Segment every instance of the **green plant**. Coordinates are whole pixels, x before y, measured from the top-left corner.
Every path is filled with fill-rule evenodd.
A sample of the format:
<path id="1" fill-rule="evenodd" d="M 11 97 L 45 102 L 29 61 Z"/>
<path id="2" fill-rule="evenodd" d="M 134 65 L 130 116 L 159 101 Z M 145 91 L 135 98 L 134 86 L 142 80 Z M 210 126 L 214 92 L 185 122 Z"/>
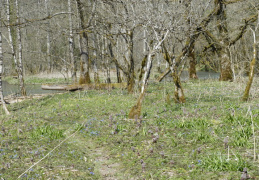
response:
<path id="1" fill-rule="evenodd" d="M 47 137 L 51 139 L 58 139 L 64 137 L 63 132 L 65 131 L 63 130 L 59 130 L 55 128 L 56 127 L 50 125 L 46 125 L 46 126 L 37 127 L 33 132 L 32 130 L 31 137 L 35 139 L 39 139 L 41 137 Z"/>
<path id="2" fill-rule="evenodd" d="M 234 159 L 228 159 L 227 155 L 224 155 L 220 153 L 216 153 L 211 155 L 206 156 L 200 160 L 198 160 L 197 165 L 200 168 L 210 171 L 219 171 L 223 172 L 228 171 L 242 171 L 244 167 L 249 168 L 252 166 L 244 160 L 243 159 L 240 155 L 236 155 L 232 158 Z"/>

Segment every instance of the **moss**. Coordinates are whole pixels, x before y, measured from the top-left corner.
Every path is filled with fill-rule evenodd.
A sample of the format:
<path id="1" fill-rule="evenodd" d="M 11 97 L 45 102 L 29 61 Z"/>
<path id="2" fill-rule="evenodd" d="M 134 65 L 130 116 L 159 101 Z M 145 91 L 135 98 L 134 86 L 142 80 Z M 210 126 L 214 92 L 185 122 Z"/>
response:
<path id="1" fill-rule="evenodd" d="M 196 62 L 194 50 L 194 48 L 193 46 L 190 50 L 189 57 L 190 58 L 189 65 L 189 78 L 192 79 L 198 79 L 197 73 L 196 70 Z"/>
<path id="2" fill-rule="evenodd" d="M 175 103 L 185 103 L 185 99 L 183 90 L 180 80 L 179 76 L 174 72 L 173 74 L 172 72 L 173 80 L 174 78 L 175 90 L 174 95 Z"/>
<path id="3" fill-rule="evenodd" d="M 141 68 L 139 76 L 139 82 L 141 80 L 144 73 L 145 72 L 144 69 L 145 66 L 147 61 L 147 54 L 142 61 L 141 66 Z"/>
<path id="4" fill-rule="evenodd" d="M 128 118 L 131 119 L 139 119 L 139 118 L 141 114 L 141 110 L 142 104 L 144 97 L 144 93 L 140 94 L 140 95 L 138 99 L 137 104 L 132 107 L 129 113 L 129 114 Z"/>
<path id="5" fill-rule="evenodd" d="M 134 89 L 135 82 L 134 77 L 129 77 L 128 80 L 127 85 L 128 93 L 132 94 Z"/>

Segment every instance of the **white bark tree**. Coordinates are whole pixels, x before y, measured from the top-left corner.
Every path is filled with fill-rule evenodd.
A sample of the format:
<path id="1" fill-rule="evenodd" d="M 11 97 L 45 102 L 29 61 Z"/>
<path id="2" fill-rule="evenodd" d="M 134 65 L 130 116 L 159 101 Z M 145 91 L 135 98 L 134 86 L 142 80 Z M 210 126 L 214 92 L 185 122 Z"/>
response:
<path id="1" fill-rule="evenodd" d="M 73 30 L 73 26 L 72 15 L 71 0 L 68 0 L 68 12 L 70 13 L 69 16 L 69 47 L 70 61 L 71 67 L 72 79 L 75 84 L 77 81 L 77 72 L 76 74 L 77 70 L 76 61 L 74 57 L 74 47 Z"/>
<path id="2" fill-rule="evenodd" d="M 26 96 L 26 91 L 24 83 L 24 77 L 22 54 L 22 45 L 21 30 L 19 24 L 20 24 L 19 7 L 18 0 L 15 1 L 16 6 L 16 10 L 17 22 L 16 20 L 17 24 L 18 24 L 16 28 L 17 32 L 18 49 L 18 62 L 17 67 L 19 83 L 20 91 L 22 96 Z"/>
<path id="3" fill-rule="evenodd" d="M 4 100 L 3 92 L 2 81 L 3 65 L 3 58 L 2 43 L 2 34 L 0 30 L 0 93 L 1 103 L 6 114 L 9 115 L 10 113 L 7 108 L 6 105 L 5 101 Z M 1 17 L 0 18 L 0 23 L 1 21 Z M 1 13 L 0 15 L 1 16 Z"/>
<path id="4" fill-rule="evenodd" d="M 47 25 L 47 35 L 46 39 L 47 39 L 46 43 L 47 47 L 46 55 L 48 66 L 48 71 L 51 72 L 52 72 L 52 68 L 51 55 L 50 50 L 51 52 L 51 46 L 50 31 L 50 23 L 48 19 L 47 22 L 48 20 Z M 49 7 L 49 3 L 48 1 L 50 0 L 45 0 L 45 6 L 46 16 L 48 17 L 50 16 Z"/>

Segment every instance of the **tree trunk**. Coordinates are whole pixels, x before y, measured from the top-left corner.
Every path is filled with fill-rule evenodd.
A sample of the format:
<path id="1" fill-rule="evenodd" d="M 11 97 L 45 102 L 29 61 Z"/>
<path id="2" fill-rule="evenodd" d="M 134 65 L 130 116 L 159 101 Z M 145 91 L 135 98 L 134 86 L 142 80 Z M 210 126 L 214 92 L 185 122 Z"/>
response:
<path id="1" fill-rule="evenodd" d="M 93 55 L 92 61 L 93 61 L 94 76 L 94 80 L 95 84 L 99 84 L 100 82 L 98 71 L 97 62 L 97 54 L 99 54 L 98 51 L 99 53 L 98 46 L 98 38 L 97 34 L 94 34 L 94 38 L 93 45 L 94 46 Z"/>
<path id="2" fill-rule="evenodd" d="M 145 74 L 145 69 L 147 61 L 147 54 L 143 59 L 141 65 L 141 67 L 139 77 L 139 81 L 140 83 L 143 77 L 144 72 Z"/>
<path id="3" fill-rule="evenodd" d="M 174 61 L 170 63 L 170 67 L 172 74 L 175 87 L 174 96 L 175 103 L 185 103 L 185 98 L 182 85 L 181 84 L 180 78 L 178 74 L 177 73 L 176 68 L 177 68 L 175 63 L 175 59 L 172 60 Z"/>
<path id="4" fill-rule="evenodd" d="M 23 67 L 22 54 L 22 50 L 21 33 L 20 26 L 17 26 L 17 32 L 18 48 L 18 75 L 20 91 L 22 96 L 26 96 L 26 91 L 24 83 Z M 17 20 L 17 24 L 19 24 L 20 23 L 19 10 L 18 0 L 16 0 L 16 4 Z"/>
<path id="5" fill-rule="evenodd" d="M 219 56 L 220 60 L 220 67 L 221 73 L 220 71 L 220 76 L 219 80 L 222 81 L 233 81 L 233 73 L 231 67 L 230 53 L 228 47 L 229 49 L 229 35 L 228 31 L 226 14 L 225 10 L 226 6 L 223 1 L 224 0 L 215 0 L 215 6 L 218 7 L 218 11 L 216 13 L 217 24 L 217 28 L 219 32 L 220 46 L 221 47 L 217 49 L 218 51 Z"/>
<path id="6" fill-rule="evenodd" d="M 122 80 L 119 67 L 116 65 L 116 73 L 117 79 L 117 83 L 122 83 Z"/>
<path id="7" fill-rule="evenodd" d="M 257 54 L 256 39 L 256 34 L 255 32 L 257 31 L 252 30 L 254 38 L 253 51 L 253 59 L 250 64 L 249 80 L 248 80 L 246 88 L 242 99 L 243 101 L 247 101 L 249 97 L 249 94 L 250 90 L 253 80 L 255 71 L 256 63 Z M 257 27 L 259 25 L 258 23 Z"/>
<path id="8" fill-rule="evenodd" d="M 190 48 L 189 57 L 189 78 L 192 79 L 198 79 L 197 73 L 196 70 L 196 60 L 194 48 L 194 43 L 192 48 Z"/>
<path id="9" fill-rule="evenodd" d="M 129 65 L 128 70 L 129 68 L 129 73 L 127 79 L 127 85 L 128 93 L 133 93 L 135 84 L 135 78 L 134 65 L 133 50 L 134 45 L 133 42 L 133 32 L 131 32 L 133 31 L 129 32 L 130 39 L 129 46 Z"/>
<path id="10" fill-rule="evenodd" d="M 51 59 L 50 51 L 51 47 L 50 36 L 50 23 L 48 20 L 47 25 L 47 58 L 48 68 L 48 72 L 52 72 L 53 68 L 52 70 L 53 67 Z M 49 9 L 48 0 L 45 0 L 45 6 L 46 14 L 47 16 L 51 15 L 49 13 Z"/>
<path id="11" fill-rule="evenodd" d="M 149 53 L 147 57 L 143 59 L 147 59 L 146 67 L 144 71 L 144 74 L 142 82 L 140 95 L 137 101 L 136 105 L 134 105 L 131 109 L 129 113 L 129 119 L 138 119 L 140 117 L 141 113 L 142 101 L 143 103 L 146 88 L 148 83 L 148 78 L 149 80 L 150 73 L 152 66 L 152 53 Z"/>
<path id="12" fill-rule="evenodd" d="M 220 59 L 220 76 L 219 80 L 222 81 L 233 81 L 233 74 L 231 66 L 230 55 L 229 49 L 225 47 L 219 49 L 219 54 L 218 52 Z"/>
<path id="13" fill-rule="evenodd" d="M 0 96 L 3 108 L 6 114 L 9 115 L 10 113 L 7 108 L 4 100 L 2 85 L 2 80 L 3 64 L 3 55 L 2 51 L 3 53 L 2 48 L 2 34 L 0 31 Z M 0 15 L 1 17 L 1 13 Z"/>
<path id="14" fill-rule="evenodd" d="M 196 71 L 196 64 L 195 51 L 194 46 L 195 48 L 195 43 L 193 43 L 189 49 L 188 53 L 189 61 L 189 78 L 192 79 L 198 79 L 198 77 Z M 192 0 L 184 1 L 186 9 L 185 14 L 185 18 L 187 23 L 188 31 L 189 38 L 191 38 L 192 30 L 192 26 L 191 5 Z"/>
<path id="15" fill-rule="evenodd" d="M 82 4 L 80 0 L 77 0 L 77 5 L 79 16 L 80 23 L 82 31 L 82 32 L 80 35 L 80 44 L 81 50 L 80 58 L 81 56 L 80 69 L 80 75 L 79 84 L 87 84 L 91 83 L 90 76 L 90 67 L 88 49 L 88 37 L 86 31 L 86 22 L 84 16 L 83 4 Z"/>
<path id="16" fill-rule="evenodd" d="M 70 56 L 71 72 L 71 77 L 73 82 L 76 83 L 77 81 L 77 72 L 76 61 L 74 57 L 74 48 L 73 31 L 73 26 L 72 17 L 71 2 L 72 1 L 68 0 L 68 10 L 70 14 L 69 15 L 69 52 Z"/>
<path id="17" fill-rule="evenodd" d="M 129 113 L 129 119 L 133 119 L 133 118 L 137 119 L 140 117 L 141 111 L 142 103 L 144 99 L 145 91 L 147 87 L 148 83 L 148 80 L 150 76 L 151 68 L 152 70 L 153 57 L 156 53 L 157 49 L 158 50 L 165 39 L 169 31 L 167 31 L 164 38 L 160 41 L 158 42 L 156 46 L 155 45 L 151 51 L 149 48 L 149 51 L 148 56 L 147 54 L 142 62 L 142 68 L 144 64 L 145 66 L 145 68 L 143 68 L 144 72 L 144 75 L 142 81 L 140 95 L 137 101 L 137 104 L 131 108 L 130 112 Z"/>
<path id="18" fill-rule="evenodd" d="M 169 63 L 170 70 L 172 74 L 173 79 L 175 87 L 174 95 L 175 103 L 185 103 L 185 98 L 179 75 L 177 73 L 177 69 L 181 60 L 178 58 L 181 58 L 182 60 L 183 56 L 182 55 L 177 58 L 179 59 L 175 59 L 175 57 L 170 57 L 170 56 L 165 46 L 165 44 L 163 47 L 165 52 L 164 56 L 165 60 Z M 186 52 L 186 50 L 183 51 Z M 186 54 L 185 52 L 184 54 Z"/>
<path id="19" fill-rule="evenodd" d="M 15 34 L 11 28 L 11 26 L 8 26 L 9 42 L 10 42 L 11 52 L 12 54 L 15 67 L 16 73 L 18 72 L 18 68 L 17 68 L 18 66 L 16 54 L 15 49 Z M 7 20 L 10 25 L 11 23 L 11 14 L 10 1 L 8 0 L 6 0 Z"/>

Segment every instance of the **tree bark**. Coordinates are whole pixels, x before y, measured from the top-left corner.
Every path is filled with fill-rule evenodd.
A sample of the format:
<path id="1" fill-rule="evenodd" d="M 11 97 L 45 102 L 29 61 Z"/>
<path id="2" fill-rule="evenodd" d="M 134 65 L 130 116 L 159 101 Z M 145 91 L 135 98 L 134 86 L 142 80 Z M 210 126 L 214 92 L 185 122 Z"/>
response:
<path id="1" fill-rule="evenodd" d="M 9 39 L 11 50 L 11 51 L 13 58 L 14 63 L 16 71 L 17 72 L 18 72 L 17 69 L 18 65 L 17 67 L 18 62 L 17 64 L 17 59 L 15 49 L 15 45 L 14 38 L 15 34 L 13 32 L 10 25 L 9 27 L 8 25 L 8 31 Z M 11 14 L 10 1 L 8 0 L 6 0 L 6 4 L 7 18 L 8 23 L 11 24 Z"/>
<path id="2" fill-rule="evenodd" d="M 51 47 L 50 32 L 50 23 L 48 19 L 47 26 L 47 50 L 46 54 L 47 56 L 48 70 L 46 71 L 51 72 L 52 72 L 53 68 L 53 64 L 52 64 L 50 51 Z M 50 16 L 49 9 L 49 7 L 48 0 L 45 0 L 45 8 L 47 17 Z"/>
<path id="3" fill-rule="evenodd" d="M 175 103 L 185 103 L 186 100 L 185 99 L 183 88 L 181 84 L 180 78 L 177 72 L 177 69 L 181 61 L 184 57 L 185 56 L 179 56 L 178 59 L 175 59 L 175 57 L 170 57 L 170 56 L 165 46 L 166 45 L 163 45 L 164 51 L 165 52 L 164 56 L 165 60 L 169 63 L 169 67 L 172 74 L 173 79 L 175 87 L 174 96 Z M 180 58 L 182 59 L 179 59 Z"/>
<path id="4" fill-rule="evenodd" d="M 217 28 L 219 32 L 220 46 L 220 48 L 216 49 L 220 52 L 218 52 L 220 60 L 220 76 L 219 80 L 222 81 L 233 81 L 233 73 L 231 67 L 230 55 L 229 48 L 229 38 L 228 31 L 226 14 L 225 9 L 226 5 L 225 5 L 223 0 L 215 0 L 214 2 L 216 7 L 218 7 L 218 11 L 216 13 L 217 24 Z"/>
<path id="5" fill-rule="evenodd" d="M 133 31 L 130 31 L 129 34 L 130 38 L 129 47 L 129 66 L 128 64 L 129 73 L 127 79 L 127 85 L 128 93 L 133 93 L 135 84 L 135 77 L 134 66 L 133 49 L 134 46 L 133 41 Z"/>
<path id="6" fill-rule="evenodd" d="M 151 50 L 149 49 L 148 55 L 145 56 L 143 61 L 142 62 L 142 67 L 145 66 L 145 68 L 143 68 L 144 74 L 142 81 L 140 95 L 137 101 L 136 105 L 134 105 L 131 109 L 129 113 L 129 119 L 137 119 L 140 117 L 142 104 L 143 100 L 144 100 L 145 92 L 146 89 L 148 84 L 148 80 L 150 76 L 151 68 L 152 70 L 153 57 L 156 53 L 157 49 L 158 50 L 165 39 L 169 31 L 167 31 L 164 38 L 157 43 Z"/>
<path id="7" fill-rule="evenodd" d="M 192 79 L 198 79 L 197 73 L 196 70 L 196 62 L 195 51 L 194 46 L 195 48 L 195 43 L 193 43 L 189 49 L 188 55 L 189 61 L 189 78 Z M 185 14 L 185 18 L 187 22 L 188 30 L 188 34 L 189 38 L 191 38 L 192 30 L 192 26 L 191 5 L 192 0 L 187 0 L 186 2 L 185 0 L 185 5 L 186 9 Z"/>
<path id="8" fill-rule="evenodd" d="M 189 78 L 192 79 L 198 79 L 197 73 L 196 70 L 196 60 L 194 46 L 195 42 L 191 48 L 190 47 L 189 58 Z"/>
<path id="9" fill-rule="evenodd" d="M 69 52 L 70 56 L 71 72 L 71 77 L 73 82 L 76 83 L 77 81 L 77 70 L 76 61 L 74 57 L 74 45 L 73 34 L 73 30 L 72 13 L 71 4 L 71 0 L 68 0 L 68 12 L 70 12 L 69 17 Z"/>
<path id="10" fill-rule="evenodd" d="M 26 96 L 26 91 L 24 83 L 24 77 L 23 68 L 22 51 L 21 33 L 20 27 L 21 26 L 17 26 L 17 32 L 18 48 L 18 75 L 20 91 L 22 96 Z M 17 20 L 17 24 L 19 24 L 20 23 L 19 10 L 18 0 L 16 0 L 16 6 Z"/>
<path id="11" fill-rule="evenodd" d="M 257 31 L 252 30 L 254 38 L 253 51 L 253 58 L 250 64 L 249 80 L 248 80 L 246 88 L 242 99 L 243 101 L 247 101 L 249 97 L 249 94 L 250 90 L 254 77 L 254 76 L 256 65 L 257 53 L 256 34 L 255 32 Z M 259 25 L 258 23 L 257 27 Z"/>
<path id="12" fill-rule="evenodd" d="M 5 103 L 3 94 L 2 81 L 3 64 L 3 55 L 2 51 L 3 53 L 2 48 L 2 34 L 0 31 L 0 96 L 3 108 L 6 114 L 9 115 L 10 113 L 7 108 Z M 0 15 L 1 17 L 1 13 Z"/>
<path id="13" fill-rule="evenodd" d="M 81 57 L 80 66 L 80 75 L 79 84 L 87 84 L 91 83 L 90 76 L 90 67 L 88 49 L 88 37 L 86 31 L 86 21 L 84 15 L 84 11 L 82 2 L 79 0 L 75 0 L 77 1 L 77 5 L 79 16 L 80 23 L 82 31 L 80 35 L 80 48 L 81 46 L 80 52 L 81 50 L 80 59 Z"/>
<path id="14" fill-rule="evenodd" d="M 8 26 L 9 39 L 10 43 L 11 50 L 14 62 L 16 73 L 18 74 L 19 86 L 21 95 L 26 96 L 26 92 L 24 84 L 23 72 L 22 57 L 22 51 L 21 36 L 20 27 L 18 26 L 13 30 L 12 31 L 10 26 Z M 6 1 L 7 9 L 7 19 L 9 24 L 11 24 L 11 12 L 10 1 L 8 0 Z M 16 23 L 19 24 L 19 16 L 18 1 L 16 0 L 15 5 L 16 3 Z M 18 40 L 18 59 L 17 61 L 16 50 L 15 30 L 16 32 L 16 36 Z"/>
<path id="15" fill-rule="evenodd" d="M 141 111 L 142 103 L 144 99 L 145 92 L 148 82 L 148 78 L 149 80 L 150 72 L 152 67 L 152 63 L 153 57 L 152 59 L 153 52 L 150 52 L 147 56 L 146 60 L 147 58 L 146 66 L 142 82 L 141 88 L 140 95 L 137 101 L 136 105 L 134 105 L 131 109 L 129 113 L 129 119 L 138 119 L 140 117 Z"/>

